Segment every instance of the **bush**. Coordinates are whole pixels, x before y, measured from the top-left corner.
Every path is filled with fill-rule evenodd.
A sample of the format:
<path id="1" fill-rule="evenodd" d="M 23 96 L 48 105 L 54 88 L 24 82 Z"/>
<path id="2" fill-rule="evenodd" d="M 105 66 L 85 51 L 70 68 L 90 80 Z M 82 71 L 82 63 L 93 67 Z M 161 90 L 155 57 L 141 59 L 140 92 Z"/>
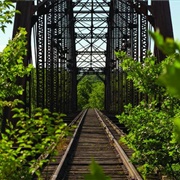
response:
<path id="1" fill-rule="evenodd" d="M 62 117 L 65 115 L 56 113 L 50 113 L 48 109 L 37 108 L 31 118 L 26 112 L 25 114 L 24 109 L 13 108 L 13 110 L 15 113 L 13 118 L 18 118 L 19 120 L 16 125 L 16 129 L 9 121 L 7 126 L 5 134 L 1 134 L 2 138 L 0 141 L 0 179 L 6 180 L 19 179 L 26 179 L 24 180 L 32 179 L 32 174 L 35 172 L 40 177 L 40 172 L 36 167 L 42 167 L 44 163 L 47 163 L 48 159 L 42 159 L 37 161 L 38 156 L 42 154 L 48 153 L 53 154 L 54 150 L 52 149 L 52 145 L 56 145 L 59 141 L 61 137 L 62 138 L 68 134 L 67 124 L 63 122 Z"/>
<path id="2" fill-rule="evenodd" d="M 177 114 L 180 108 L 180 101 L 178 98 L 174 97 L 167 92 L 165 88 L 158 83 L 159 77 L 164 69 L 169 65 L 174 63 L 176 59 L 176 55 L 172 55 L 168 57 L 159 64 L 156 63 L 156 58 L 149 53 L 147 57 L 143 61 L 143 63 L 138 62 L 129 57 L 123 52 L 116 52 L 117 57 L 121 60 L 121 65 L 123 69 L 127 74 L 127 78 L 133 81 L 134 85 L 138 90 L 141 93 L 148 95 L 148 101 L 142 101 L 138 106 L 134 107 L 130 104 L 125 107 L 125 112 L 117 116 L 120 122 L 124 124 L 129 130 L 129 134 L 122 139 L 126 144 L 134 150 L 132 160 L 140 166 L 140 169 L 143 174 L 145 179 L 149 173 L 154 172 L 160 172 L 176 179 L 180 176 L 180 166 L 178 162 L 180 157 L 180 153 L 179 150 L 180 146 L 173 132 L 174 126 L 174 118 Z"/>

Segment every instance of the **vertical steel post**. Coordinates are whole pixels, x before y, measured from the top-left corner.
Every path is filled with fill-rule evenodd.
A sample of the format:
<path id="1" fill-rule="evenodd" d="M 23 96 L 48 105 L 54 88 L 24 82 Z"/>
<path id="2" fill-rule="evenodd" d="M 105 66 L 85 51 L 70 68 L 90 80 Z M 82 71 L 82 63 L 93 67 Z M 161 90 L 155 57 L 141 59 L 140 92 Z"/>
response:
<path id="1" fill-rule="evenodd" d="M 152 14 L 152 15 L 154 19 L 154 30 L 159 29 L 161 34 L 166 38 L 166 37 L 170 37 L 172 38 L 174 37 L 173 32 L 172 22 L 171 18 L 171 14 L 170 9 L 169 0 L 164 1 L 158 0 L 154 1 L 152 0 L 151 4 Z M 164 59 L 165 58 L 165 54 L 164 56 L 161 51 L 159 51 L 155 46 L 155 55 L 158 59 L 160 61 Z"/>

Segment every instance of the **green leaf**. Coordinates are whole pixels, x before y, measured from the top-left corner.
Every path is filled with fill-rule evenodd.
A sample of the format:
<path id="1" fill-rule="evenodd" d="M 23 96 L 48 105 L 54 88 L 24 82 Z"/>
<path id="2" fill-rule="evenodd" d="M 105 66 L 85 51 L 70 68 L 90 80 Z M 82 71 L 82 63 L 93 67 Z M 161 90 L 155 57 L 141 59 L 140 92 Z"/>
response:
<path id="1" fill-rule="evenodd" d="M 7 129 L 5 130 L 7 134 L 10 134 L 11 130 L 10 132 L 10 129 Z"/>
<path id="2" fill-rule="evenodd" d="M 163 53 L 167 55 L 171 55 L 175 53 L 177 49 L 178 51 L 179 49 L 179 45 L 171 38 L 166 38 L 164 41 L 164 37 L 159 33 L 161 32 L 157 31 L 155 32 L 149 32 L 151 36 L 154 40 L 156 45 Z"/>
<path id="3" fill-rule="evenodd" d="M 180 97 L 180 85 L 179 81 L 180 73 L 180 68 L 178 67 L 179 63 L 179 60 L 178 62 L 174 63 L 178 65 L 174 66 L 176 65 L 168 65 L 165 69 L 163 74 L 161 74 L 158 80 L 158 82 L 165 86 L 166 86 L 168 92 L 173 95 L 177 97 Z"/>
<path id="4" fill-rule="evenodd" d="M 90 167 L 90 174 L 85 175 L 85 180 L 111 180 L 111 178 L 105 175 L 102 169 L 102 167 L 100 167 L 93 159 L 92 161 L 89 167 Z"/>
<path id="5" fill-rule="evenodd" d="M 21 134 L 25 132 L 25 130 L 19 130 L 20 135 Z"/>
<path id="6" fill-rule="evenodd" d="M 18 94 L 22 95 L 24 90 L 23 89 L 19 89 L 18 92 Z"/>
<path id="7" fill-rule="evenodd" d="M 178 117 L 176 118 L 174 118 L 174 131 L 176 139 L 180 144 L 180 118 Z"/>
<path id="8" fill-rule="evenodd" d="M 149 33 L 154 40 L 157 46 L 160 47 L 162 46 L 164 42 L 164 38 L 163 37 L 160 33 L 158 29 L 156 32 L 153 32 L 149 31 Z"/>
<path id="9" fill-rule="evenodd" d="M 46 114 L 50 114 L 51 113 L 46 107 L 44 110 L 43 108 L 43 113 Z"/>
<path id="10" fill-rule="evenodd" d="M 42 112 L 38 112 L 33 116 L 38 117 L 42 116 Z"/>

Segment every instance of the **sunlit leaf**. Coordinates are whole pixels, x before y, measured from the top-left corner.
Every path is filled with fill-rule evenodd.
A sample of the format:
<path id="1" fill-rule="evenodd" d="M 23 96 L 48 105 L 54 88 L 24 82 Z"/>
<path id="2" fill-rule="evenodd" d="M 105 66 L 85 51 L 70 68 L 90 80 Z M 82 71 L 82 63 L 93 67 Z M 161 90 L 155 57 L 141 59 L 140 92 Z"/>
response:
<path id="1" fill-rule="evenodd" d="M 174 118 L 174 131 L 176 138 L 176 139 L 180 144 L 180 117 L 176 118 Z"/>
<path id="2" fill-rule="evenodd" d="M 166 86 L 168 92 L 173 95 L 177 97 L 180 97 L 180 85 L 179 81 L 180 73 L 180 68 L 178 68 L 173 65 L 170 65 L 165 68 L 164 73 L 161 74 L 158 81 L 165 86 Z"/>

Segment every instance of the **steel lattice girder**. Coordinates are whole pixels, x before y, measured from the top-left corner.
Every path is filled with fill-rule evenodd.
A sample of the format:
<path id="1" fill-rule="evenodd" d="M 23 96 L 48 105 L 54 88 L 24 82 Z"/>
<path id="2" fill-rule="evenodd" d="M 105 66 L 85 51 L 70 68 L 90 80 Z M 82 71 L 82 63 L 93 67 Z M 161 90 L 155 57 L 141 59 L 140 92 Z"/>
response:
<path id="1" fill-rule="evenodd" d="M 133 105 L 137 105 L 142 98 L 147 98 L 147 96 L 143 96 L 133 87 L 133 83 L 126 79 L 126 75 L 119 66 L 120 62 L 115 58 L 114 54 L 114 50 L 121 50 L 125 51 L 136 60 L 141 62 L 146 55 L 148 49 L 150 49 L 150 40 L 148 36 L 148 30 L 158 27 L 162 29 L 166 23 L 170 27 L 166 28 L 169 30 L 162 30 L 163 34 L 166 38 L 168 36 L 172 37 L 172 25 L 170 19 L 169 6 L 169 2 L 155 1 L 150 2 L 146 0 L 142 1 L 136 0 L 137 1 L 127 0 L 116 0 L 111 2 L 110 13 L 109 18 L 110 18 L 108 26 L 107 54 L 106 69 L 106 110 L 110 110 L 110 111 L 115 113 L 123 111 L 123 105 L 130 103 Z M 167 14 L 165 22 L 161 23 L 160 17 L 167 12 Z M 161 11 L 160 16 L 158 11 Z M 165 12 L 162 12 L 164 8 Z"/>
<path id="2" fill-rule="evenodd" d="M 33 29 L 37 29 L 36 33 L 37 54 L 36 58 L 37 80 L 37 106 L 49 108 L 51 111 L 66 112 L 74 111 L 76 108 L 76 75 L 75 71 L 76 69 L 75 56 L 74 35 L 73 30 L 74 32 L 72 13 L 72 3 L 69 1 L 43 1 L 38 0 L 37 8 L 38 6 L 37 15 L 37 24 L 36 22 Z"/>
<path id="3" fill-rule="evenodd" d="M 77 67 L 79 68 L 79 72 L 86 73 L 90 72 L 93 73 L 103 72 L 103 71 L 105 67 L 106 54 L 105 49 L 106 51 L 107 38 L 106 40 L 107 29 L 108 25 L 107 20 L 109 13 L 109 4 L 107 1 L 99 0 L 84 0 L 80 1 L 74 1 L 74 8 L 73 10 L 75 23 L 76 43 L 76 52 L 77 58 L 76 56 Z"/>
<path id="4" fill-rule="evenodd" d="M 101 72 L 105 73 L 106 77 L 106 109 L 109 109 L 113 111 L 118 111 L 118 109 L 122 109 L 123 102 L 128 103 L 133 99 L 133 101 L 137 101 L 138 94 L 133 94 L 133 87 L 131 82 L 127 82 L 123 85 L 123 80 L 125 76 L 121 71 L 119 64 L 115 57 L 114 52 L 115 50 L 120 49 L 125 51 L 136 59 L 141 61 L 143 57 L 145 57 L 148 46 L 148 37 L 147 33 L 148 27 L 147 9 L 140 14 L 135 7 L 141 8 L 141 4 L 137 1 L 133 1 L 133 4 L 125 0 L 108 1 L 88 0 L 81 1 L 75 1 L 74 8 L 75 29 L 76 35 L 76 44 L 77 66 L 80 72 L 87 73 L 96 73 Z M 144 1 L 142 6 L 147 5 L 147 1 Z"/>
<path id="5" fill-rule="evenodd" d="M 109 110 L 115 113 L 123 110 L 124 103 L 125 104 L 131 103 L 136 104 L 137 102 L 137 94 L 134 89 L 132 82 L 126 80 L 126 74 L 122 70 L 119 65 L 121 63 L 117 60 L 115 56 L 114 51 L 122 50 L 127 52 L 131 56 L 135 59 L 141 61 L 146 52 L 148 48 L 147 22 L 147 18 L 142 14 L 137 13 L 136 11 L 128 1 L 123 0 L 111 1 L 111 6 L 109 19 L 108 34 L 107 53 L 106 70 L 107 68 L 106 75 L 106 97 L 108 97 L 106 100 L 106 109 L 111 109 Z M 137 3 L 139 2 L 134 2 L 134 4 L 138 4 L 138 8 L 141 5 Z"/>
<path id="6" fill-rule="evenodd" d="M 173 37 L 171 19 L 169 9 L 169 2 L 165 1 L 129 0 L 67 0 L 36 0 L 37 4 L 31 10 L 28 15 L 34 12 L 34 15 L 31 21 L 25 21 L 25 17 L 21 15 L 21 21 L 15 23 L 16 28 L 19 22 L 23 22 L 25 27 L 33 26 L 35 44 L 34 42 L 37 76 L 37 105 L 41 107 L 47 107 L 54 111 L 61 111 L 68 112 L 76 109 L 76 97 L 77 75 L 78 71 L 83 73 L 87 73 L 91 72 L 96 73 L 105 73 L 106 97 L 106 110 L 113 112 L 123 111 L 123 105 L 130 102 L 136 106 L 141 97 L 134 88 L 131 82 L 125 80 L 126 76 L 119 66 L 119 62 L 114 55 L 114 50 L 124 50 L 136 60 L 141 61 L 146 54 L 146 52 L 149 47 L 149 41 L 147 31 L 151 25 L 156 28 L 159 27 L 163 35 Z M 166 15 L 166 18 L 161 18 L 162 15 Z M 24 62 L 27 64 L 30 62 Z"/>

